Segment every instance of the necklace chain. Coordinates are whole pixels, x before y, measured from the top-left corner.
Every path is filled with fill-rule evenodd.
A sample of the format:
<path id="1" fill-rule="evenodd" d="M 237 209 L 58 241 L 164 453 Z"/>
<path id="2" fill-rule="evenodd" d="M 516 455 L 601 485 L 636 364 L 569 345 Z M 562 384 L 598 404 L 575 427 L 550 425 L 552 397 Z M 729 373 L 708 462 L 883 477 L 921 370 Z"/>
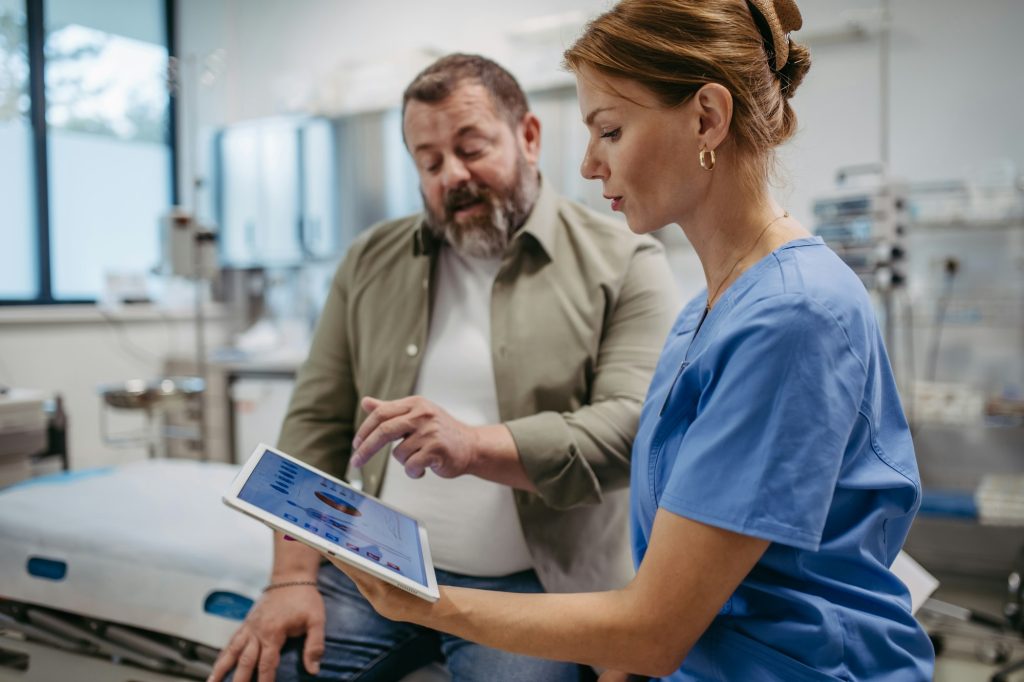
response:
<path id="1" fill-rule="evenodd" d="M 783 214 L 775 217 L 764 226 L 751 246 L 733 265 L 723 279 L 716 288 L 713 294 L 707 300 L 706 311 L 710 311 L 714 301 L 716 300 L 723 287 L 740 263 L 752 253 L 768 230 L 772 225 L 781 220 L 789 217 L 789 212 L 785 210 Z"/>

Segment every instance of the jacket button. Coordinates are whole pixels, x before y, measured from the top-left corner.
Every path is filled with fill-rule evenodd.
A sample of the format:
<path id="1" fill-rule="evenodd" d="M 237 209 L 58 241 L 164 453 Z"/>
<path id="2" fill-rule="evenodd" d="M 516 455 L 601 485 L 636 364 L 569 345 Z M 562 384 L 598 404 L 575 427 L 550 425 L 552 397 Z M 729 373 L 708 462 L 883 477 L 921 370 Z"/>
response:
<path id="1" fill-rule="evenodd" d="M 415 344 L 409 344 L 406 348 L 406 353 L 409 357 L 413 357 L 417 355 L 418 351 L 418 346 Z"/>

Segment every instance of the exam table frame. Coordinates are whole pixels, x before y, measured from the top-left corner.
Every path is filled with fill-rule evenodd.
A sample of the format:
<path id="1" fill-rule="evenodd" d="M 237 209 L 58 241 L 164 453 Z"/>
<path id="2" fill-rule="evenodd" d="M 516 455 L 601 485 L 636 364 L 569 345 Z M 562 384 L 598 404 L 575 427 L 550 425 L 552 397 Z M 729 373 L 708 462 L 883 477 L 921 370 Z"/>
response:
<path id="1" fill-rule="evenodd" d="M 0 682 L 11 680 L 47 682 L 58 679 L 146 682 L 162 682 L 168 680 L 203 680 L 209 676 L 218 651 L 211 647 L 181 638 L 35 605 L 0 598 L 0 668 Z"/>

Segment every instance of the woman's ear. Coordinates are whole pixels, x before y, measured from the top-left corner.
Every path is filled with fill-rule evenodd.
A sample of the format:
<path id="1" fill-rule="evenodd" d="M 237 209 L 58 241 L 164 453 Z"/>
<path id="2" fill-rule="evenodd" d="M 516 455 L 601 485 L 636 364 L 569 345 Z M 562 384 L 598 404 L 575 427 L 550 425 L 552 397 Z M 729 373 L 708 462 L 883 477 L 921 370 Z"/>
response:
<path id="1" fill-rule="evenodd" d="M 720 146 L 726 137 L 730 127 L 733 110 L 733 100 L 730 92 L 722 85 L 715 83 L 708 83 L 701 87 L 694 96 L 695 107 L 699 118 L 699 127 L 698 134 L 702 145 L 708 149 L 713 150 Z"/>

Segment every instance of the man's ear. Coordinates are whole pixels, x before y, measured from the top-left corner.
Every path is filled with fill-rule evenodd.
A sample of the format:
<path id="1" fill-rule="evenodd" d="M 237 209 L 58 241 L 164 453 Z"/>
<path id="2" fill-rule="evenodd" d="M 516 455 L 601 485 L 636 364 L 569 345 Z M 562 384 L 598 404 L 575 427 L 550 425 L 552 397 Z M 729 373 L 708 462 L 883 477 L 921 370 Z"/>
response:
<path id="1" fill-rule="evenodd" d="M 712 151 L 719 147 L 727 136 L 730 127 L 733 110 L 733 99 L 731 93 L 722 85 L 715 83 L 708 83 L 701 87 L 694 97 L 694 103 L 698 117 L 698 135 L 701 145 Z"/>
<path id="2" fill-rule="evenodd" d="M 539 118 L 533 113 L 528 111 L 521 120 L 517 130 L 518 142 L 523 152 L 524 156 L 528 162 L 535 165 L 539 162 L 540 154 L 541 132 L 541 124 Z"/>

